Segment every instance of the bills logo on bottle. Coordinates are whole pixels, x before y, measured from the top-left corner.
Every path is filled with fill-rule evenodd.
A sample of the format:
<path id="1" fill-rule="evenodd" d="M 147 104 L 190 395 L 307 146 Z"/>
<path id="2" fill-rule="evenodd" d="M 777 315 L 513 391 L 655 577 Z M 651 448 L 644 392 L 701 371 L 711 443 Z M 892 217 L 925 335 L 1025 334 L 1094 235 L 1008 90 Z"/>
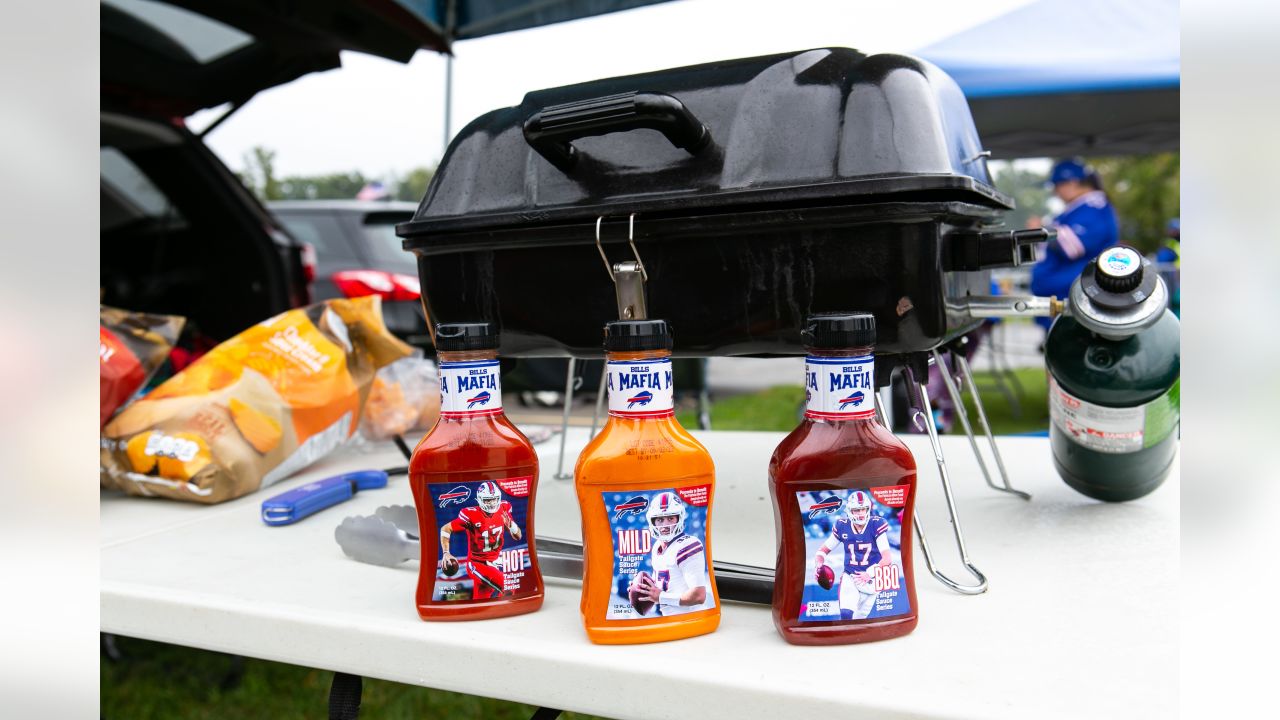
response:
<path id="1" fill-rule="evenodd" d="M 647 405 L 652 401 L 653 396 L 652 392 L 646 390 L 636 394 L 636 395 L 628 399 L 628 409 L 632 408 L 636 405 Z"/>
<path id="2" fill-rule="evenodd" d="M 839 498 L 834 496 L 828 496 L 810 506 L 809 519 L 815 519 L 822 515 L 833 514 L 843 505 L 843 501 Z"/>
<path id="3" fill-rule="evenodd" d="M 470 498 L 471 494 L 470 489 L 464 486 L 458 486 L 453 489 L 439 496 L 439 502 L 438 507 L 443 508 L 455 504 L 460 505 L 464 503 Z"/>
<path id="4" fill-rule="evenodd" d="M 843 410 L 851 405 L 856 407 L 862 404 L 865 399 L 865 394 L 861 391 L 855 391 L 855 392 L 840 400 L 840 409 Z"/>
<path id="5" fill-rule="evenodd" d="M 813 419 L 842 420 L 873 417 L 875 412 L 874 366 L 872 355 L 847 357 L 810 356 L 806 359 L 806 417 Z"/>
<path id="6" fill-rule="evenodd" d="M 650 360 L 622 361 L 609 361 L 608 366 L 607 385 L 609 401 L 609 411 L 611 415 L 626 417 L 663 417 L 673 415 L 673 382 L 671 358 L 659 358 Z"/>
<path id="7" fill-rule="evenodd" d="M 648 499 L 643 496 L 636 496 L 628 500 L 615 506 L 614 522 L 626 515 L 644 513 L 648 507 Z"/>
<path id="8" fill-rule="evenodd" d="M 447 417 L 494 415 L 502 412 L 499 364 L 498 360 L 481 360 L 479 361 L 447 362 L 440 364 L 441 415 Z"/>

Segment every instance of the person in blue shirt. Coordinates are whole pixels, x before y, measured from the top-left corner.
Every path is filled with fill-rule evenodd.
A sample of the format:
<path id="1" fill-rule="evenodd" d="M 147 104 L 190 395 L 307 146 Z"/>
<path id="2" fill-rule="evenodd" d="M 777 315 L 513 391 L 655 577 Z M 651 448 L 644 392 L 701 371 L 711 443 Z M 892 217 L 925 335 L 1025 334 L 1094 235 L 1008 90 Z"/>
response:
<path id="1" fill-rule="evenodd" d="M 1059 160 L 1052 168 L 1050 179 L 1054 194 L 1067 205 L 1052 221 L 1051 227 L 1057 230 L 1057 238 L 1047 243 L 1044 257 L 1033 266 L 1030 289 L 1034 295 L 1066 298 L 1072 283 L 1080 274 L 1089 261 L 1097 256 L 1105 249 L 1119 242 L 1118 216 L 1102 188 L 1101 179 L 1095 171 L 1078 158 Z M 1048 330 L 1050 318 L 1037 318 L 1037 322 Z"/>

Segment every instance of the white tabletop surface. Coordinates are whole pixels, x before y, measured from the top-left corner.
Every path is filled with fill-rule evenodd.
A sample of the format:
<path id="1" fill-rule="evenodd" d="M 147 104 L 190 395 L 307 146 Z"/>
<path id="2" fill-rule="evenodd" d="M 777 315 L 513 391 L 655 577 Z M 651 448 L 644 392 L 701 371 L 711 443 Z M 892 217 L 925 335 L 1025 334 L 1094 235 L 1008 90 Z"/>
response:
<path id="1" fill-rule="evenodd" d="M 1177 470 L 1153 495 L 1125 504 L 1102 504 L 1073 492 L 1058 479 L 1044 438 L 1002 438 L 999 446 L 1016 485 L 1035 494 L 1030 503 L 986 488 L 964 438 L 943 438 L 972 560 L 991 580 L 987 594 L 961 597 L 930 577 L 916 548 L 919 625 L 912 635 L 878 643 L 820 648 L 789 646 L 777 636 L 767 607 L 726 602 L 717 633 L 666 644 L 604 647 L 587 641 L 578 610 L 580 583 L 549 578 L 544 607 L 534 614 L 479 622 L 426 623 L 418 619 L 413 603 L 417 562 L 391 569 L 355 563 L 342 554 L 332 535 L 346 515 L 371 514 L 380 504 L 413 503 L 405 476 L 291 526 L 266 527 L 259 518 L 259 503 L 270 495 L 341 471 L 404 465 L 403 457 L 390 445 L 371 453 L 342 452 L 263 493 L 212 507 L 103 493 L 101 503 L 101 629 L 113 633 L 616 718 L 1038 718 L 1171 717 L 1176 711 L 1178 661 L 1176 592 L 1179 500 Z M 717 463 L 714 548 L 717 560 L 772 566 L 774 550 L 773 519 L 765 482 L 767 461 L 782 433 L 697 432 Z M 580 538 L 578 509 L 571 481 L 554 480 L 559 436 L 538 446 L 542 465 L 536 524 L 541 536 Z M 927 437 L 906 437 L 920 468 L 919 510 L 943 569 L 962 578 Z M 567 467 L 586 440 L 586 429 L 570 428 Z"/>

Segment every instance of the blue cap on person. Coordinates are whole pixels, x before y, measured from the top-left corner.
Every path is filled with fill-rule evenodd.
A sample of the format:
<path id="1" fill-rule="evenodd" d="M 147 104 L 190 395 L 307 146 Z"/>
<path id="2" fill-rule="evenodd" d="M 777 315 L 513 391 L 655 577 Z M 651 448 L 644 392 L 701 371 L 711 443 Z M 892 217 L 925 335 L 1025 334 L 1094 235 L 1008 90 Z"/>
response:
<path id="1" fill-rule="evenodd" d="M 1047 185 L 1052 186 L 1069 180 L 1084 181 L 1094 172 L 1079 158 L 1060 159 L 1052 168 Z"/>
<path id="2" fill-rule="evenodd" d="M 1166 229 L 1166 233 L 1167 237 L 1175 238 L 1175 239 L 1180 237 L 1180 218 L 1176 217 L 1169 220 Z"/>

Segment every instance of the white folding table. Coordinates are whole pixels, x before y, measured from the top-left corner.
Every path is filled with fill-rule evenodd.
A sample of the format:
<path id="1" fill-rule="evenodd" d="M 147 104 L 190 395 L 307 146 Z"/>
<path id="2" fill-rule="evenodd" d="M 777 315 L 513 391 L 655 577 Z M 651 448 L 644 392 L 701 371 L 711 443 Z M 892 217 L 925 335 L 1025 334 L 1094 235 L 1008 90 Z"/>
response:
<path id="1" fill-rule="evenodd" d="M 1000 438 L 1000 446 L 1015 486 L 1033 493 L 1031 502 L 995 492 L 985 486 L 964 436 L 942 438 L 972 560 L 991 579 L 989 592 L 975 597 L 955 594 L 930 577 L 916 548 L 919 627 L 904 639 L 836 647 L 791 647 L 777 636 L 767 607 L 724 602 L 721 627 L 712 635 L 653 645 L 597 647 L 586 640 L 578 610 L 579 582 L 549 578 L 544 606 L 538 613 L 490 621 L 425 623 L 414 610 L 417 563 L 391 569 L 360 564 L 343 556 L 332 531 L 346 515 L 371 514 L 378 505 L 413 502 L 405 476 L 291 526 L 267 527 L 259 518 L 259 503 L 271 494 L 343 471 L 404 465 L 404 459 L 391 444 L 368 452 L 342 451 L 265 492 L 213 507 L 103 493 L 101 501 L 101 630 L 113 633 L 424 686 L 618 718 L 1128 718 L 1173 716 L 1178 694 L 1178 615 L 1174 592 L 1178 569 L 1178 471 L 1151 496 L 1125 504 L 1103 504 L 1078 495 L 1057 479 L 1045 438 Z M 718 465 L 712 540 L 716 560 L 772 567 L 775 552 L 773 522 L 766 484 L 766 462 L 783 433 L 697 431 Z M 541 468 L 536 520 L 539 536 L 580 539 L 579 512 L 571 481 L 554 480 L 559 437 L 539 446 Z M 956 578 L 968 578 L 958 562 L 927 437 L 907 436 L 920 466 L 919 508 L 941 568 Z M 569 428 L 567 467 L 588 438 L 585 428 Z"/>

